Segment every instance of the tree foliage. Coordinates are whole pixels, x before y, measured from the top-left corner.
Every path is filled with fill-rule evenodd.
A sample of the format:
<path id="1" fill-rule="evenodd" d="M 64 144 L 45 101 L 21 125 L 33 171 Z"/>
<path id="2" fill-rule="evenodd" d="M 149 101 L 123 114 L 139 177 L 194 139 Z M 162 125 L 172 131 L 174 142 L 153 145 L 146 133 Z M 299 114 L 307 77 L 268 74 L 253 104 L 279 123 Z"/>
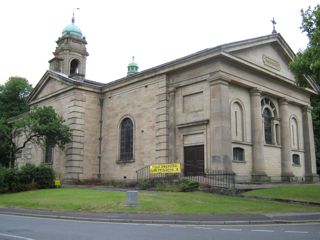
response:
<path id="1" fill-rule="evenodd" d="M 289 66 L 293 73 L 295 74 L 297 85 L 305 88 L 308 84 L 306 80 L 306 76 L 312 77 L 319 86 L 320 84 L 320 5 L 318 5 L 312 9 L 310 6 L 307 10 L 301 10 L 302 22 L 301 28 L 302 32 L 306 34 L 309 40 L 307 48 L 303 51 L 298 52 L 294 59 Z M 316 154 L 318 165 L 320 167 L 320 99 L 319 95 L 311 97 L 311 104 L 313 108 L 312 113 L 314 129 L 316 149 Z"/>
<path id="2" fill-rule="evenodd" d="M 305 11 L 301 9 L 302 23 L 301 27 L 302 32 L 306 33 L 309 40 L 309 43 L 306 49 L 303 51 L 298 52 L 294 60 L 290 65 L 290 69 L 294 72 L 298 85 L 302 86 L 306 86 L 307 82 L 305 80 L 305 76 L 311 76 L 316 80 L 319 85 L 320 81 L 320 5 L 318 5 L 313 9 L 309 8 Z"/>
<path id="3" fill-rule="evenodd" d="M 29 111 L 29 106 L 27 102 L 27 99 L 32 90 L 32 87 L 25 78 L 17 77 L 10 77 L 8 81 L 4 85 L 0 85 L 0 118 L 5 119 L 16 116 L 24 112 Z"/>
<path id="4" fill-rule="evenodd" d="M 12 126 L 7 122 L 8 118 L 24 113 L 29 111 L 29 106 L 27 102 L 27 99 L 32 90 L 32 87 L 26 79 L 21 77 L 10 77 L 3 86 L 0 83 L 0 140 L 0 165 L 8 166 L 11 156 L 10 148 L 11 142 L 10 138 L 7 137 L 10 136 Z"/>
<path id="5" fill-rule="evenodd" d="M 41 107 L 34 107 L 29 113 L 14 121 L 13 126 L 11 139 L 13 140 L 14 147 L 14 153 L 18 152 L 25 147 L 28 142 L 29 142 L 44 146 L 49 143 L 52 146 L 57 146 L 63 150 L 65 145 L 71 141 L 71 129 L 65 124 L 65 120 L 59 115 L 55 111 L 51 106 L 43 106 Z M 17 138 L 24 139 L 21 144 L 14 142 Z"/>
<path id="6" fill-rule="evenodd" d="M 28 103 L 28 97 L 32 90 L 31 86 L 26 79 L 18 77 L 10 77 L 8 81 L 3 85 L 0 85 L 0 165 L 9 166 L 14 166 L 15 155 L 25 147 L 29 143 L 33 143 L 44 146 L 46 143 L 63 149 L 65 145 L 71 141 L 71 130 L 65 123 L 64 119 L 56 113 L 52 107 L 45 106 L 39 107 L 35 107 L 30 110 Z"/>

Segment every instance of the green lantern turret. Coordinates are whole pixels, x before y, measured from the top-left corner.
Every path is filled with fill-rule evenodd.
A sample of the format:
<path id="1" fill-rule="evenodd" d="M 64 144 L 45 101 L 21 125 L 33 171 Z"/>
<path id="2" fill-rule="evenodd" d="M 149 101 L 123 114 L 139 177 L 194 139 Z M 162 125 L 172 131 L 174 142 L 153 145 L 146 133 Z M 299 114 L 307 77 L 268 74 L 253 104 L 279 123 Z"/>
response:
<path id="1" fill-rule="evenodd" d="M 127 76 L 128 76 L 138 73 L 139 66 L 134 62 L 134 57 L 132 57 L 132 62 L 128 65 L 128 69 Z"/>

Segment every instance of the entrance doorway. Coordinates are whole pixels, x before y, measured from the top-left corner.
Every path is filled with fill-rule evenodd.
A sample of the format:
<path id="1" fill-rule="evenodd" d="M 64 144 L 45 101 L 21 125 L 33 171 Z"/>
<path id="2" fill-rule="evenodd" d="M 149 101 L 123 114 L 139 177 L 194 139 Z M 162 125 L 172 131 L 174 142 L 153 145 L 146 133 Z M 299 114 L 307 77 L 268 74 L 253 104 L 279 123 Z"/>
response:
<path id="1" fill-rule="evenodd" d="M 196 146 L 192 146 L 184 147 L 184 175 L 187 176 L 200 176 L 204 174 L 204 145 L 200 145 Z"/>

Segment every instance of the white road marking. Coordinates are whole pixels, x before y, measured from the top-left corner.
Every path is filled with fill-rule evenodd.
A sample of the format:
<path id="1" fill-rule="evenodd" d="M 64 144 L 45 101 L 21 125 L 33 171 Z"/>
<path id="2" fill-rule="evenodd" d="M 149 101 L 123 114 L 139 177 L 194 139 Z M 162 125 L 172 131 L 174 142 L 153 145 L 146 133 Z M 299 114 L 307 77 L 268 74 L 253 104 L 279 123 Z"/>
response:
<path id="1" fill-rule="evenodd" d="M 169 225 L 169 227 L 174 228 L 185 228 L 188 226 L 182 225 Z"/>
<path id="2" fill-rule="evenodd" d="M 270 232 L 270 233 L 275 231 L 273 230 L 262 230 L 256 229 L 258 230 L 250 230 L 253 232 Z"/>
<path id="3" fill-rule="evenodd" d="M 204 227 L 194 227 L 195 229 L 199 229 L 212 230 L 214 228 Z"/>
<path id="4" fill-rule="evenodd" d="M 284 231 L 287 233 L 297 233 L 306 234 L 310 232 L 302 231 Z"/>
<path id="5" fill-rule="evenodd" d="M 17 239 L 30 240 L 35 240 L 35 239 L 24 237 L 15 235 L 11 235 L 2 233 L 0 233 L 0 236 L 3 236 Z"/>
<path id="6" fill-rule="evenodd" d="M 223 228 L 219 230 L 226 231 L 242 231 L 242 229 L 227 229 Z"/>
<path id="7" fill-rule="evenodd" d="M 146 226 L 152 226 L 161 227 L 166 226 L 162 224 L 158 224 L 154 223 L 156 224 L 150 223 L 151 224 L 148 223 L 143 224 Z"/>

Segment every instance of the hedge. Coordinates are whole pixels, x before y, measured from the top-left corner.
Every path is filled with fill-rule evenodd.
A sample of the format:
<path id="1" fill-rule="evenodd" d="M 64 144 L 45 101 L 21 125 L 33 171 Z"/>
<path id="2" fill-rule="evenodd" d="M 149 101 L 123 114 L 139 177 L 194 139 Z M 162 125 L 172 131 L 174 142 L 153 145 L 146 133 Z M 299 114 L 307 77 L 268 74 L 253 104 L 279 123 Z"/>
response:
<path id="1" fill-rule="evenodd" d="M 27 164 L 20 169 L 14 168 L 8 168 L 0 167 L 0 193 L 15 192 L 25 191 L 34 189 L 45 188 L 50 188 L 54 186 L 54 182 L 55 176 L 53 169 L 47 166 L 43 165 L 36 166 L 31 164 Z"/>

